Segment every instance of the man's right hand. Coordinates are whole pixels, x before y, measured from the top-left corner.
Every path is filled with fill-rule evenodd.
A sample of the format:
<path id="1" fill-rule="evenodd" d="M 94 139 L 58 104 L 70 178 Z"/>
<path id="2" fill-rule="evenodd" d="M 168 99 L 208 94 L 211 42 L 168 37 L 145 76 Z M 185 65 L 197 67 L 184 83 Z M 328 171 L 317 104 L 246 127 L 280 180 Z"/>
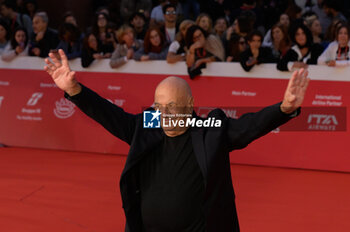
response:
<path id="1" fill-rule="evenodd" d="M 52 62 L 47 58 L 45 60 L 47 66 L 44 67 L 44 70 L 49 73 L 55 83 L 61 90 L 65 91 L 68 95 L 72 96 L 77 94 L 80 93 L 81 89 L 81 85 L 79 84 L 75 78 L 75 72 L 71 70 L 69 66 L 67 57 L 62 49 L 58 49 L 60 50 L 58 52 L 61 59 L 61 61 L 57 59 L 57 58 L 53 53 L 49 53 L 49 57 L 51 58 Z"/>

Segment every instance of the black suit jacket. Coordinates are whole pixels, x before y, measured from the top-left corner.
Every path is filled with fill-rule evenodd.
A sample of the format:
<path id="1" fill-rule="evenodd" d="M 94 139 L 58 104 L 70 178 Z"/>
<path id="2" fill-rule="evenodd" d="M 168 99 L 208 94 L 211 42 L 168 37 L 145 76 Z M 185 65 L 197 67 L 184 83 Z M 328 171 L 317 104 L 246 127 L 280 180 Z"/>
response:
<path id="1" fill-rule="evenodd" d="M 228 118 L 222 110 L 216 109 L 210 112 L 208 116 L 222 120 L 222 126 L 218 128 L 190 128 L 194 152 L 204 178 L 205 192 L 205 201 L 202 208 L 205 215 L 207 232 L 228 232 L 239 231 L 239 226 L 235 203 L 235 196 L 232 183 L 229 156 L 230 151 L 246 147 L 249 143 L 284 123 L 292 118 L 280 111 L 280 104 L 275 104 L 256 113 L 248 113 L 237 119 Z M 142 114 L 135 115 L 124 112 L 121 108 L 104 99 L 89 89 L 83 86 L 81 93 L 71 97 L 65 94 L 67 98 L 77 105 L 83 112 L 103 126 L 112 134 L 129 144 L 130 148 L 125 166 L 120 179 L 120 190 L 127 223 L 125 231 L 130 232 L 144 232 L 140 207 L 139 165 L 146 156 L 152 152 L 154 148 L 160 144 L 165 136 L 162 129 L 143 129 L 143 119 Z"/>

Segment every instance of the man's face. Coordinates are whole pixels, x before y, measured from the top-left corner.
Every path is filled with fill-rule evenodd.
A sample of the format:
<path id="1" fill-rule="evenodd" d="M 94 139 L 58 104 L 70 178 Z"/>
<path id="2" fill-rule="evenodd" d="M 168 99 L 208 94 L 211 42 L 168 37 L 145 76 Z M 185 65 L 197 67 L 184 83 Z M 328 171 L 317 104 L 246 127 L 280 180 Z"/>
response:
<path id="1" fill-rule="evenodd" d="M 42 32 L 46 31 L 47 25 L 47 23 L 43 21 L 43 19 L 39 16 L 35 16 L 33 19 L 33 29 L 34 33 Z"/>
<path id="2" fill-rule="evenodd" d="M 157 88 L 155 93 L 154 104 L 154 108 L 162 113 L 161 116 L 161 125 L 164 131 L 166 132 L 183 130 L 184 128 L 177 126 L 169 125 L 169 120 L 176 121 L 180 120 L 184 120 L 187 118 L 179 116 L 179 114 L 185 115 L 183 114 L 192 115 L 193 101 L 192 97 L 189 97 L 184 90 L 175 86 L 168 85 L 162 86 Z M 167 126 L 163 125 L 164 120 Z"/>
<path id="3" fill-rule="evenodd" d="M 136 28 L 140 28 L 144 27 L 145 23 L 145 22 L 142 17 L 136 15 L 131 22 L 132 25 Z"/>
<path id="4" fill-rule="evenodd" d="M 175 8 L 171 7 L 168 7 L 166 10 L 164 15 L 165 21 L 170 22 L 176 22 L 177 14 Z"/>

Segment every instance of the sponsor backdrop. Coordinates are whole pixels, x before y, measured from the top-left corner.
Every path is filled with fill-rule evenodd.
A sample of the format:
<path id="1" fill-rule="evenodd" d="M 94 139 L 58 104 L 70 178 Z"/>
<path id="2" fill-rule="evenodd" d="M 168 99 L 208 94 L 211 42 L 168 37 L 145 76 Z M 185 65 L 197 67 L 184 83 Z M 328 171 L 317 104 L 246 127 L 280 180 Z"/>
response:
<path id="1" fill-rule="evenodd" d="M 209 65 L 202 76 L 190 81 L 185 72 L 185 64 L 168 65 L 164 62 L 147 62 L 147 66 L 143 63 L 130 62 L 120 70 L 110 70 L 107 61 L 96 63 L 89 69 L 81 69 L 78 59 L 72 62 L 72 69 L 77 70 L 77 80 L 130 113 L 141 113 L 142 109 L 152 105 L 154 89 L 159 81 L 170 75 L 176 75 L 185 79 L 190 83 L 195 99 L 196 112 L 203 117 L 213 108 L 220 107 L 231 117 L 236 118 L 246 112 L 251 112 L 281 101 L 291 73 L 282 73 L 275 70 L 273 65 L 262 65 L 249 73 L 243 72 L 238 64 L 228 63 L 214 63 Z M 15 146 L 65 150 L 123 154 L 127 154 L 128 145 L 115 138 L 95 122 L 83 114 L 71 103 L 63 97 L 63 92 L 56 87 L 47 73 L 42 70 L 43 60 L 35 58 L 27 58 L 8 63 L 0 63 L 0 143 L 9 146 Z M 313 80 L 310 84 L 301 116 L 285 126 L 278 128 L 264 137 L 252 143 L 245 149 L 231 153 L 231 162 L 236 163 L 312 169 L 330 170 L 350 172 L 349 140 L 350 134 L 346 122 L 349 117 L 347 106 L 350 105 L 350 96 L 349 68 L 331 70 L 327 67 L 310 67 L 310 76 Z"/>

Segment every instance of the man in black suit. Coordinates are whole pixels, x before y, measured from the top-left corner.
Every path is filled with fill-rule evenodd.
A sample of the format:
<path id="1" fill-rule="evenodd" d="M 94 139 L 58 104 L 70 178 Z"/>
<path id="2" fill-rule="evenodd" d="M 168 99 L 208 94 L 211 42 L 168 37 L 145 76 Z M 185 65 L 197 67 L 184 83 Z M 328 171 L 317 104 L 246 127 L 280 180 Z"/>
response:
<path id="1" fill-rule="evenodd" d="M 247 114 L 238 119 L 228 118 L 219 108 L 210 112 L 208 118 L 219 120 L 218 127 L 210 128 L 200 127 L 201 123 L 196 123 L 195 127 L 166 126 L 162 121 L 162 128 L 151 129 L 144 128 L 142 114 L 133 115 L 125 112 L 119 107 L 102 98 L 82 84 L 78 83 L 69 67 L 67 58 L 63 51 L 59 50 L 62 63 L 51 52 L 49 55 L 53 62 L 46 59 L 45 69 L 52 77 L 57 86 L 65 91 L 65 97 L 72 101 L 86 114 L 95 120 L 116 136 L 130 145 L 129 154 L 120 181 L 120 188 L 126 219 L 125 232 L 142 232 L 146 231 L 163 232 L 226 232 L 239 231 L 239 226 L 235 203 L 235 197 L 231 177 L 229 154 L 231 150 L 244 148 L 251 142 L 291 119 L 298 114 L 308 84 L 307 71 L 302 70 L 294 72 L 290 80 L 282 102 L 265 108 L 258 112 Z M 192 112 L 193 106 L 193 99 L 190 88 L 185 80 L 175 77 L 168 77 L 158 85 L 155 92 L 154 105 L 155 109 L 163 114 L 162 118 L 166 118 L 175 113 L 181 113 L 180 118 L 187 114 L 191 113 L 191 119 L 204 122 Z"/>

